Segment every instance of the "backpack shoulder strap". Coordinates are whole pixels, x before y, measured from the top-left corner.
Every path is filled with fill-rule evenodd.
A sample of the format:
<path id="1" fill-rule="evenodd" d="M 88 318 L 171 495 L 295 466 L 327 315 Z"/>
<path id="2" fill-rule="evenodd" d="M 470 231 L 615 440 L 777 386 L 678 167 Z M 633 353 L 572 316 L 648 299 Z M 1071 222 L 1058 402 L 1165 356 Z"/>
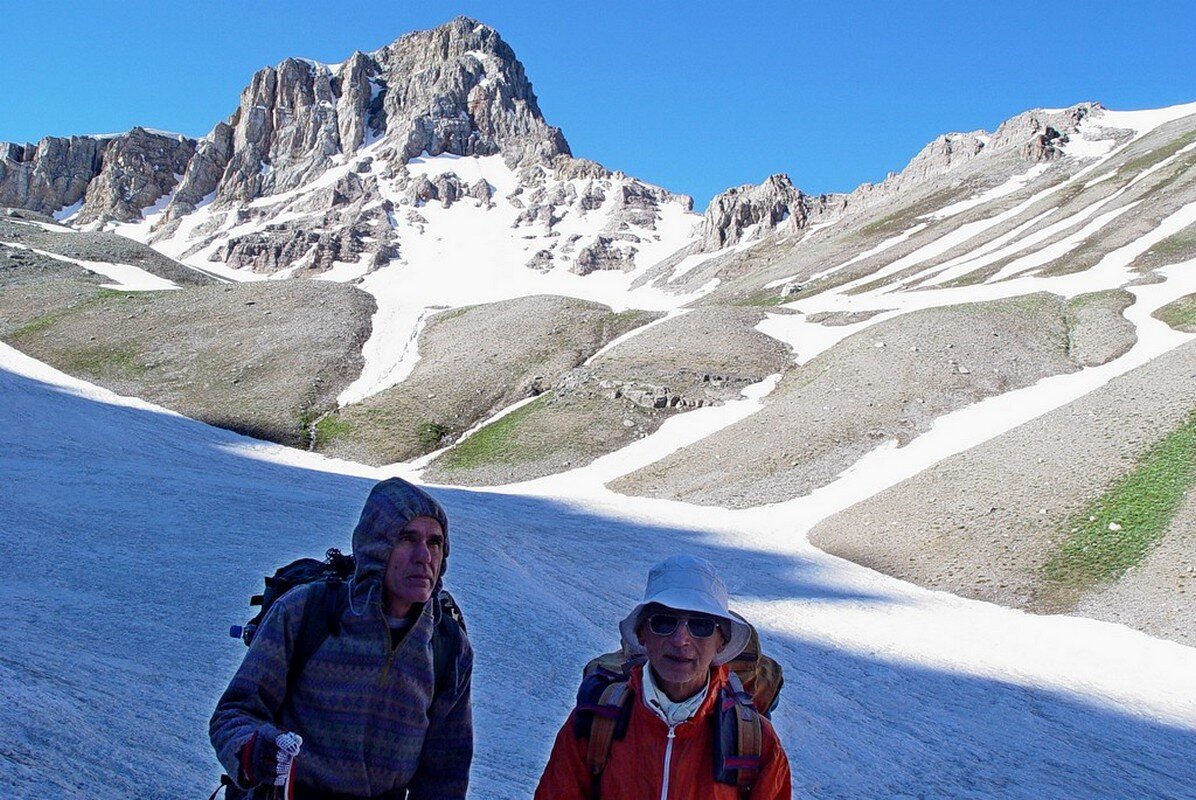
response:
<path id="1" fill-rule="evenodd" d="M 435 694 L 439 694 L 449 688 L 453 664 L 461 646 L 461 639 L 465 629 L 464 619 L 452 596 L 445 590 L 441 590 L 436 599 L 437 606 L 434 612 L 436 616 L 432 638 L 432 654 L 435 685 Z"/>
<path id="2" fill-rule="evenodd" d="M 588 740 L 586 761 L 596 787 L 608 760 L 613 742 L 625 736 L 627 724 L 626 714 L 630 709 L 630 704 L 633 694 L 627 680 L 611 682 L 603 690 L 598 699 L 591 709 L 587 709 L 592 715 Z"/>
<path id="3" fill-rule="evenodd" d="M 573 725 L 575 737 L 586 740 L 586 763 L 591 775 L 592 798 L 599 798 L 602 773 L 607 763 L 613 743 L 626 735 L 635 694 L 630 687 L 629 664 L 624 664 L 618 673 L 603 664 L 593 664 L 587 666 L 577 694 Z"/>
<path id="4" fill-rule="evenodd" d="M 293 650 L 287 676 L 287 697 L 291 695 L 296 682 L 311 658 L 329 636 L 339 634 L 340 622 L 348 597 L 347 584 L 339 580 L 312 582 L 304 601 L 300 631 Z"/>
<path id="5" fill-rule="evenodd" d="M 763 735 L 761 716 L 754 703 L 752 696 L 745 691 L 739 677 L 733 671 L 728 674 L 728 685 L 720 691 L 719 703 L 715 718 L 715 750 L 714 757 L 715 781 L 737 786 L 741 797 L 748 797 L 760 771 Z"/>

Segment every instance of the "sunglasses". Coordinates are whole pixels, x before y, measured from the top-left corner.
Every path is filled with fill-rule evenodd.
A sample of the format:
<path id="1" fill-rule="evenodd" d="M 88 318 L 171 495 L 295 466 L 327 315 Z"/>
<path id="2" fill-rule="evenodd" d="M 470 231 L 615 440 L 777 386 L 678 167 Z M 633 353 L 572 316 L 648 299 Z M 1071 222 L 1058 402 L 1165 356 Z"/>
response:
<path id="1" fill-rule="evenodd" d="M 691 636 L 698 639 L 703 639 L 711 637 L 719 625 L 714 618 L 704 616 L 692 617 L 683 617 L 673 614 L 663 614 L 659 613 L 649 616 L 648 621 L 649 630 L 655 635 L 664 637 L 672 635 L 679 625 L 684 622 Z"/>

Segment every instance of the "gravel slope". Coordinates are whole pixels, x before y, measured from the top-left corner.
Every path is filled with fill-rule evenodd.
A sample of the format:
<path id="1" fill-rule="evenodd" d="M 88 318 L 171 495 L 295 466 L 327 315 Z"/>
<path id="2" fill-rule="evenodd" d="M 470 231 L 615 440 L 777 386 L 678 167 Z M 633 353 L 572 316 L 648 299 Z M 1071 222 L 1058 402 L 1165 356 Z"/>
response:
<path id="1" fill-rule="evenodd" d="M 1117 294 L 1085 297 L 1069 304 L 1056 296 L 1042 293 L 1013 299 L 919 311 L 881 322 L 848 338 L 805 365 L 786 374 L 761 411 L 721 432 L 610 484 L 619 492 L 705 504 L 743 508 L 792 499 L 827 484 L 864 454 L 888 439 L 903 444 L 929 428 L 938 416 L 996 394 L 1029 385 L 1046 376 L 1068 372 L 1122 353 L 1134 342 L 1132 328 L 1119 313 L 1125 301 Z"/>
<path id="2" fill-rule="evenodd" d="M 113 233 L 46 230 L 28 222 L 57 223 L 51 218 L 30 212 L 14 209 L 2 209 L 0 213 L 0 242 L 8 242 L 73 259 L 132 265 L 160 277 L 184 286 L 214 285 L 220 282 L 215 278 L 168 258 L 146 245 Z"/>
<path id="3" fill-rule="evenodd" d="M 654 318 L 651 313 L 635 311 L 616 314 L 602 304 L 558 296 L 534 296 L 447 311 L 430 318 L 418 341 L 420 360 L 404 382 L 334 413 L 321 423 L 318 449 L 329 454 L 375 465 L 414 458 L 448 443 L 480 421 L 517 401 L 543 392 L 617 336 Z"/>
<path id="4" fill-rule="evenodd" d="M 647 328 L 606 351 L 586 365 L 563 376 L 556 386 L 533 404 L 496 423 L 435 460 L 424 475 L 430 480 L 468 485 L 494 485 L 540 477 L 566 469 L 579 467 L 653 432 L 671 415 L 707 404 L 719 404 L 737 396 L 741 388 L 787 368 L 793 359 L 787 346 L 754 329 L 764 314 L 760 310 L 718 306 L 695 309 Z"/>
<path id="5" fill-rule="evenodd" d="M 1131 468 L 1138 456 L 1180 424 L 1196 405 L 1196 343 L 1190 343 L 1111 382 L 1107 386 L 978 447 L 942 461 L 938 465 L 816 526 L 810 535 L 811 542 L 823 550 L 923 586 L 1034 611 L 1066 611 L 1129 624 L 1156 635 L 1192 644 L 1196 618 L 1190 592 L 1196 553 L 1196 511 L 1191 494 L 1156 551 L 1116 585 L 1079 598 L 1046 582 L 1040 573 L 1071 518 Z"/>
<path id="6" fill-rule="evenodd" d="M 310 420 L 334 406 L 337 394 L 361 372 L 361 346 L 368 337 L 375 301 L 367 294 L 351 286 L 295 280 L 191 287 L 161 292 L 121 292 L 99 287 L 102 280 L 73 265 L 40 259 L 30 262 L 0 264 L 0 338 L 41 361 L 125 395 L 138 396 L 208 423 L 293 446 L 307 447 Z"/>

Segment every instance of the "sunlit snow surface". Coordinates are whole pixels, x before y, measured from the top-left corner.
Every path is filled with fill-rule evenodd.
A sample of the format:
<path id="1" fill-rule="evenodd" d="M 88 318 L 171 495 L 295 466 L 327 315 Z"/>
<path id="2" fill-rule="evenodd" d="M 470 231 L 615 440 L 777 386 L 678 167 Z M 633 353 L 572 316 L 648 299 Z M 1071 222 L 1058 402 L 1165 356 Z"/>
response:
<path id="1" fill-rule="evenodd" d="M 905 447 L 880 446 L 826 487 L 787 503 L 740 512 L 616 495 L 602 485 L 752 415 L 776 385 L 776 375 L 748 389 L 741 400 L 672 417 L 654 434 L 580 469 L 492 490 L 433 489 L 449 509 L 453 547 L 448 582 L 465 609 L 478 658 L 475 685 L 477 752 L 471 797 L 529 797 L 587 658 L 615 645 L 615 624 L 637 598 L 648 566 L 673 552 L 698 552 L 720 565 L 740 609 L 761 627 L 766 649 L 783 663 L 787 681 L 775 721 L 791 757 L 798 798 L 1191 798 L 1196 779 L 1196 650 L 1119 626 L 1076 617 L 1032 615 L 915 587 L 819 552 L 805 538 L 815 523 L 947 458 L 1052 410 L 1194 338 L 1153 319 L 1152 311 L 1196 289 L 1196 260 L 1159 269 L 1160 283 L 1127 286 L 1136 299 L 1124 314 L 1139 334 L 1132 349 L 1107 365 L 1053 377 L 946 415 Z M 5 555 L 0 597 L 7 638 L 0 652 L 0 780 L 15 797 L 204 796 L 219 771 L 206 743 L 206 717 L 244 650 L 223 631 L 250 615 L 242 600 L 260 589 L 260 577 L 288 559 L 349 545 L 349 534 L 371 482 L 388 473 L 419 477 L 420 463 L 377 470 L 250 440 L 81 383 L 0 345 L 0 433 L 4 438 L 0 526 Z M 1133 259 L 1167 236 L 1196 224 L 1196 204 L 1185 205 L 1081 274 L 1035 276 L 1043 257 L 1032 247 L 1057 234 L 1056 254 L 1117 219 L 1116 193 L 1061 219 L 1051 199 L 1065 185 L 1087 186 L 1113 177 L 1106 164 L 1126 145 L 1107 131 L 1132 129 L 1134 138 L 1196 110 L 1188 106 L 1152 112 L 1106 112 L 1086 121 L 1066 149 L 1084 169 L 1014 205 L 1034 218 L 997 237 L 990 231 L 1015 214 L 985 207 L 1033 184 L 1034 172 L 918 219 L 910 228 L 840 266 L 879 256 L 938 222 L 968 210 L 974 219 L 856 282 L 793 304 L 803 313 L 768 316 L 759 329 L 792 345 L 801 363 L 878 322 L 919 309 L 1048 291 L 1067 297 L 1131 284 Z M 688 235 L 694 215 L 680 212 L 660 222 L 660 251 L 646 247 L 632 274 L 541 274 L 523 266 L 530 254 L 510 230 L 516 209 L 466 200 L 449 208 L 422 206 L 423 228 L 401 236 L 403 256 L 361 282 L 380 303 L 364 375 L 348 396 L 364 396 L 410 372 L 419 328 L 434 309 L 544 292 L 677 313 L 686 300 L 647 288 L 628 295 L 630 281 Z M 412 171 L 454 171 L 466 185 L 483 177 L 502 198 L 514 179 L 499 159 L 417 160 Z M 815 311 L 879 311 L 865 322 L 835 328 L 806 321 Z M 906 292 L 896 283 L 847 294 L 880 276 L 907 270 L 924 288 Z M 954 278 L 1007 259 L 1001 274 L 970 286 L 943 286 Z M 357 265 L 343 264 L 324 278 L 360 278 Z M 674 267 L 674 279 L 702 263 L 696 255 Z M 465 243 L 451 233 L 459 223 L 477 232 Z M 935 260 L 954 247 L 963 254 L 944 262 Z M 191 263 L 213 270 L 202 252 Z"/>

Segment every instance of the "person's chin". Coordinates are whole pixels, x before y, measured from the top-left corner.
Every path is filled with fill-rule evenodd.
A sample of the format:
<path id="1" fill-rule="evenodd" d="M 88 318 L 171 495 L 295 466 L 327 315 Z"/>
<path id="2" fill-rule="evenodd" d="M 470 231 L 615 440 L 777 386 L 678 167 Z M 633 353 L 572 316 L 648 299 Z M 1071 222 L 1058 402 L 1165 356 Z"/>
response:
<path id="1" fill-rule="evenodd" d="M 672 683 L 686 683 L 694 679 L 696 675 L 696 663 L 685 661 L 672 661 L 665 659 L 663 664 L 656 670 L 661 677 Z"/>
<path id="2" fill-rule="evenodd" d="M 407 602 L 418 603 L 426 602 L 431 598 L 432 588 L 431 584 L 421 582 L 413 585 L 409 583 L 405 589 L 404 593 L 404 598 Z"/>

